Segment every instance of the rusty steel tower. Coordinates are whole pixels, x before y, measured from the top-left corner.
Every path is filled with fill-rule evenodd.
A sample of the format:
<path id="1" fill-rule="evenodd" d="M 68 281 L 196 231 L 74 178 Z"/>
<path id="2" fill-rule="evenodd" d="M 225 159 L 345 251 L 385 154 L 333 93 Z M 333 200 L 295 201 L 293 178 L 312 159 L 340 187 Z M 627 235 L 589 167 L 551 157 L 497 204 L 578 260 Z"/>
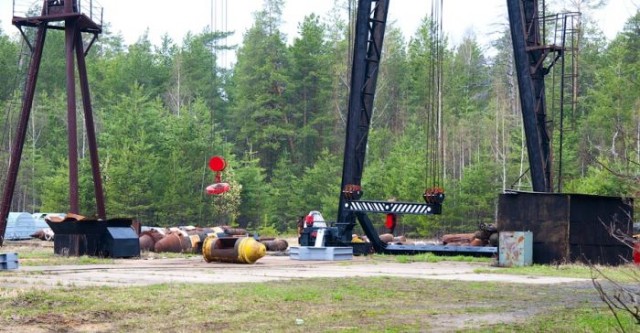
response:
<path id="1" fill-rule="evenodd" d="M 102 31 L 102 8 L 95 0 L 43 0 L 42 7 L 35 10 L 41 14 L 33 16 L 20 11 L 21 0 L 16 0 L 14 3 L 12 24 L 18 28 L 30 49 L 31 59 L 24 88 L 21 111 L 13 145 L 0 209 L 0 247 L 4 241 L 4 235 L 15 188 L 30 115 L 46 36 L 49 30 L 63 30 L 65 35 L 66 81 L 68 133 L 69 175 L 69 213 L 79 214 L 78 155 L 76 107 L 76 87 L 75 76 L 76 62 L 88 141 L 96 202 L 98 219 L 106 219 L 106 215 L 102 180 L 100 174 L 98 152 L 85 59 L 91 47 Z M 30 42 L 24 28 L 34 28 L 36 32 L 34 41 Z M 91 37 L 90 42 L 85 46 L 83 40 L 83 34 Z M 33 12 L 33 8 L 29 8 L 29 12 Z"/>

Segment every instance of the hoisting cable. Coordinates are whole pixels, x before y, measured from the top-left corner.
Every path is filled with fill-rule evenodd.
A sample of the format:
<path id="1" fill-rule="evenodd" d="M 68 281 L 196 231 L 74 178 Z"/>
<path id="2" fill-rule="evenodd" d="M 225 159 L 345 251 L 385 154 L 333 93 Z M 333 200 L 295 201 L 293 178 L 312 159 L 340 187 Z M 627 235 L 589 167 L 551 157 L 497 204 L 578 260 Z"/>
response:
<path id="1" fill-rule="evenodd" d="M 210 0 L 210 9 L 209 28 L 212 40 L 209 44 L 209 50 L 211 57 L 211 70 L 214 78 L 211 82 L 212 86 L 212 91 L 216 91 L 217 79 L 222 79 L 219 74 L 218 69 L 222 70 L 226 70 L 228 65 L 226 60 L 228 23 L 227 18 L 229 10 L 228 0 Z M 205 151 L 203 158 L 205 166 L 202 170 L 202 179 L 200 192 L 205 199 L 207 196 L 223 194 L 229 190 L 229 185 L 221 182 L 221 172 L 225 169 L 226 163 L 222 157 L 217 155 L 215 147 L 219 143 L 215 140 L 216 136 L 216 117 L 215 102 L 213 105 L 209 105 L 210 110 L 209 114 L 211 124 L 208 141 L 212 146 L 210 151 Z M 208 172 L 207 168 L 214 172 L 214 183 L 208 186 L 206 179 Z M 225 32 L 222 51 L 219 42 L 219 34 L 221 31 Z M 204 206 L 201 204 L 199 213 L 201 221 L 205 221 L 204 212 Z M 222 143 L 222 153 L 224 156 L 224 143 Z M 216 202 L 215 196 L 212 202 Z"/>
<path id="2" fill-rule="evenodd" d="M 205 180 L 207 173 L 207 168 L 203 169 L 202 180 L 202 192 L 204 196 L 213 196 L 212 202 L 215 207 L 223 200 L 221 196 L 230 190 L 230 184 L 222 181 L 222 173 L 225 169 L 227 164 L 223 157 L 225 153 L 226 138 L 220 136 L 222 132 L 222 125 L 218 130 L 216 126 L 216 106 L 213 102 L 210 106 L 210 128 L 208 141 L 211 143 L 211 147 L 205 154 L 205 161 L 208 161 L 207 166 L 214 174 L 214 183 L 205 187 Z M 212 89 L 216 90 L 217 78 L 222 80 L 220 73 L 227 70 L 228 65 L 226 55 L 228 51 L 227 39 L 228 21 L 228 0 L 211 0 L 211 5 L 210 28 L 213 39 L 210 44 L 211 62 L 211 71 L 214 78 L 216 79 L 212 80 Z M 205 221 L 203 214 L 204 207 L 200 206 L 200 220 Z M 221 45 L 220 43 L 220 32 L 224 38 Z M 220 141 L 215 139 L 220 137 Z"/>
<path id="3" fill-rule="evenodd" d="M 442 144 L 442 78 L 443 54 L 442 50 L 443 46 L 442 42 L 443 38 L 442 19 L 443 0 L 432 0 L 431 5 L 431 13 L 429 25 L 429 67 L 429 73 L 430 77 L 427 86 L 427 96 L 425 134 L 426 151 L 425 184 L 426 189 L 423 195 L 427 203 L 441 203 L 444 199 L 444 191 L 442 187 L 444 167 L 440 164 L 444 162 L 444 150 Z"/>

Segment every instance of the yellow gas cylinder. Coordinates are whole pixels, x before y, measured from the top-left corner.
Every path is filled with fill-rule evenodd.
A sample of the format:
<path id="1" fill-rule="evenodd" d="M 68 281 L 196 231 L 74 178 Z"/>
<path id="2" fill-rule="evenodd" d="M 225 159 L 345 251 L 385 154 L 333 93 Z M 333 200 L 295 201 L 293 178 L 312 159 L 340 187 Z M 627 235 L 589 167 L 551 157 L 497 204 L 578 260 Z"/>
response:
<path id="1" fill-rule="evenodd" d="M 204 240 L 202 250 L 205 261 L 210 262 L 215 261 L 220 262 L 243 263 L 253 264 L 259 259 L 263 257 L 266 253 L 266 247 L 261 243 L 250 237 L 242 237 L 238 238 L 234 237 L 218 237 L 215 235 L 210 235 Z"/>

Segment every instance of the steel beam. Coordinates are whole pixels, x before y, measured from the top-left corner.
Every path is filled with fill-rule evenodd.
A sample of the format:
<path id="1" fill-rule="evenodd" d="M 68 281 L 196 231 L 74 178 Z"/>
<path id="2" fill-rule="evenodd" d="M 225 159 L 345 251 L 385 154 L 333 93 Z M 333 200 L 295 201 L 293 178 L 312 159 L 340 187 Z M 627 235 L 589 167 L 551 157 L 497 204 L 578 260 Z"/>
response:
<path id="1" fill-rule="evenodd" d="M 79 213 L 78 153 L 76 107 L 74 49 L 78 63 L 78 69 L 91 161 L 95 191 L 98 218 L 106 220 L 106 216 L 102 180 L 100 174 L 97 146 L 85 59 L 86 51 L 83 45 L 81 32 L 89 32 L 94 34 L 93 42 L 102 29 L 101 25 L 97 24 L 83 14 L 79 13 L 77 6 L 77 1 L 67 1 L 62 12 L 50 13 L 47 0 L 43 0 L 43 10 L 40 16 L 32 17 L 14 17 L 12 23 L 19 28 L 24 38 L 28 37 L 22 31 L 22 26 L 36 27 L 37 30 L 25 86 L 21 112 L 11 153 L 3 195 L 0 205 L 0 247 L 2 244 L 16 184 L 31 111 L 43 52 L 46 33 L 48 29 L 65 30 L 65 47 L 67 106 L 69 161 L 69 187 L 70 213 Z M 64 26 L 50 23 L 64 21 Z"/>
<path id="2" fill-rule="evenodd" d="M 85 59 L 85 53 L 82 37 L 78 34 L 75 46 L 80 84 L 86 129 L 91 163 L 95 197 L 96 201 L 97 215 L 99 219 L 106 219 L 106 213 L 103 186 L 100 170 L 98 149 L 96 137 L 92 106 Z"/>
<path id="3" fill-rule="evenodd" d="M 549 49 L 543 45 L 539 25 L 540 20 L 538 6 L 538 0 L 507 0 L 508 13 L 512 39 L 514 56 L 519 88 L 523 121 L 528 153 L 533 191 L 540 192 L 551 192 L 552 188 L 550 136 L 547 127 L 544 77 L 548 71 L 541 65 Z"/>
<path id="4" fill-rule="evenodd" d="M 389 4 L 389 0 L 359 0 L 357 9 L 350 92 L 345 144 L 341 190 L 350 185 L 360 186 L 363 172 L 370 124 L 373 108 L 378 71 L 380 62 Z M 347 199 L 344 194 L 340 193 L 340 201 L 337 221 L 342 224 L 344 223 L 352 225 L 349 230 L 355 225 L 356 218 L 354 214 L 345 208 L 345 203 Z M 344 233 L 341 237 L 345 241 L 350 240 L 351 234 Z"/>
<path id="5" fill-rule="evenodd" d="M 46 34 L 45 22 L 37 28 L 34 48 L 25 85 L 25 93 L 23 99 L 22 107 L 15 139 L 13 143 L 9 165 L 0 210 L 0 246 L 3 244 L 7 221 L 10 210 L 18 174 L 24 144 L 26 137 L 29 119 L 32 107 L 36 86 L 44 45 Z"/>
<path id="6" fill-rule="evenodd" d="M 78 153 L 77 130 L 76 103 L 75 80 L 75 66 L 74 57 L 75 41 L 79 34 L 77 27 L 77 20 L 69 19 L 65 23 L 65 41 L 66 71 L 67 110 L 68 144 L 69 182 L 69 195 L 70 213 L 79 214 L 79 192 L 78 169 Z M 66 2 L 71 6 L 70 2 Z"/>

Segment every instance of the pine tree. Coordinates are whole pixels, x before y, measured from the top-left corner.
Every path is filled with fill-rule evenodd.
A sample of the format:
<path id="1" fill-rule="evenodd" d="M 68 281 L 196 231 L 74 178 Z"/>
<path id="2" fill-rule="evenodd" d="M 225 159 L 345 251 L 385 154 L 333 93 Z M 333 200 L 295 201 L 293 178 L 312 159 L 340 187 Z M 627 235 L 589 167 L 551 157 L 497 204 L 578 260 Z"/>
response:
<path id="1" fill-rule="evenodd" d="M 288 59 L 284 36 L 278 28 L 281 20 L 282 0 L 266 0 L 265 9 L 255 14 L 255 21 L 253 25 L 244 35 L 243 42 L 237 53 L 237 62 L 234 73 L 233 82 L 232 100 L 235 106 L 230 113 L 228 123 L 235 137 L 239 153 L 250 150 L 256 152 L 260 165 L 267 170 L 267 174 L 271 175 L 276 163 L 285 148 L 289 146 L 294 136 L 295 129 L 292 125 L 291 116 L 287 112 L 285 92 L 288 84 L 286 75 L 287 59 Z"/>

